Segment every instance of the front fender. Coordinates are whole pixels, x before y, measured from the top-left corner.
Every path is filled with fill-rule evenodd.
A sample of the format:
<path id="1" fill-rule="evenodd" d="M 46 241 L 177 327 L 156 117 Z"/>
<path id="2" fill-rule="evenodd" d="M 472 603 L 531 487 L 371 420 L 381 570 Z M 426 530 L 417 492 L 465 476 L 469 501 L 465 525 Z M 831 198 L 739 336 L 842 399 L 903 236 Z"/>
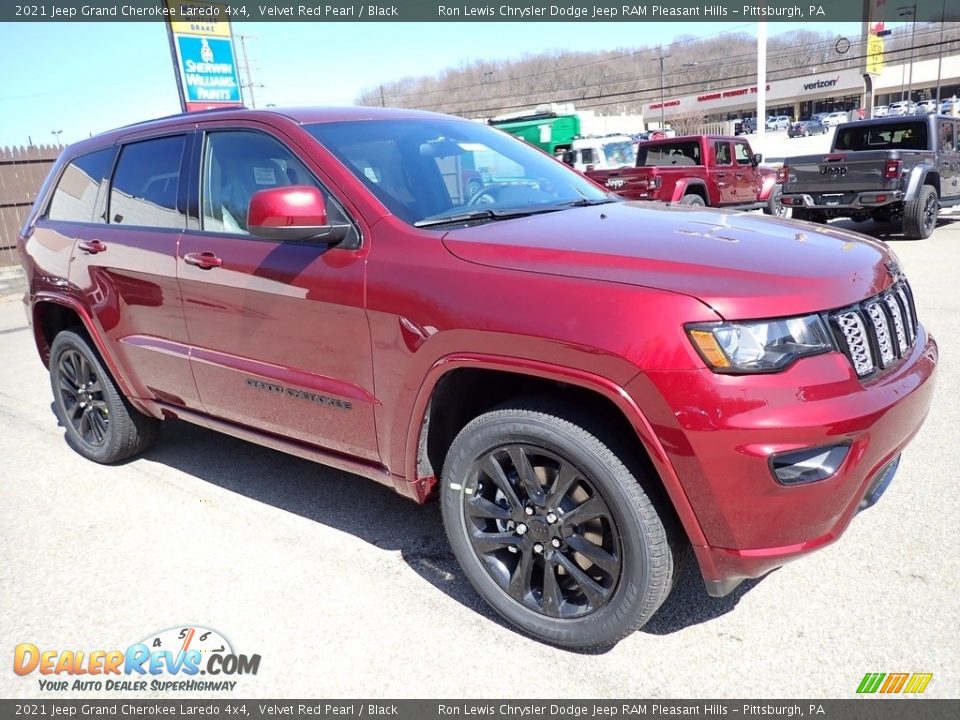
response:
<path id="1" fill-rule="evenodd" d="M 542 361 L 484 354 L 454 354 L 443 357 L 432 366 L 426 376 L 415 401 L 406 441 L 404 470 L 407 480 L 413 482 L 412 492 L 401 490 L 402 494 L 424 501 L 438 478 L 419 478 L 416 465 L 420 435 L 430 399 L 437 384 L 446 373 L 461 368 L 490 369 L 529 375 L 568 383 L 599 394 L 614 404 L 630 423 L 651 460 L 690 541 L 695 545 L 706 545 L 706 540 L 667 453 L 649 422 L 635 400 L 625 388 L 606 378 L 587 371 L 556 365 Z"/>

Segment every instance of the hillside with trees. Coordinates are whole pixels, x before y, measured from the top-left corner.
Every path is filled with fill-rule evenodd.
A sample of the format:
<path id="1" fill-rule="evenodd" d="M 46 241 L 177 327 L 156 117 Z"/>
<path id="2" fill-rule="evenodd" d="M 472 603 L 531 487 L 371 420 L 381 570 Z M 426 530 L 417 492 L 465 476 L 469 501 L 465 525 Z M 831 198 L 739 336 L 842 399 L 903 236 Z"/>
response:
<path id="1" fill-rule="evenodd" d="M 642 104 L 660 99 L 660 57 L 663 63 L 664 96 L 687 94 L 706 86 L 719 88 L 744 84 L 756 79 L 756 39 L 742 30 L 700 38 L 679 37 L 669 44 L 657 47 L 622 48 L 596 53 L 557 50 L 509 60 L 480 60 L 443 70 L 432 76 L 410 77 L 386 82 L 362 93 L 356 104 L 424 109 L 470 117 L 485 117 L 526 109 L 542 103 L 574 103 L 578 109 L 591 109 L 604 114 L 640 112 Z M 768 81 L 859 66 L 866 48 L 858 36 L 838 45 L 839 35 L 803 29 L 778 35 L 768 39 L 767 67 Z M 935 58 L 940 44 L 940 23 L 917 23 L 915 60 Z M 895 64 L 910 61 L 910 26 L 903 26 L 887 39 L 885 62 Z M 948 54 L 960 52 L 960 28 L 948 23 L 943 36 L 943 53 Z"/>

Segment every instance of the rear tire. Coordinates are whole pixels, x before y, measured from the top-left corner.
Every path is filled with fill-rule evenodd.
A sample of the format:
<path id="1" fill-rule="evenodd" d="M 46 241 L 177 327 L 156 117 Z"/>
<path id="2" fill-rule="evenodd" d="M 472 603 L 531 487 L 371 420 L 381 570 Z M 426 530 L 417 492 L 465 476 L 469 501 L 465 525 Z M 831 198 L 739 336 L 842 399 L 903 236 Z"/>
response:
<path id="1" fill-rule="evenodd" d="M 936 226 L 939 208 L 939 199 L 936 189 L 929 185 L 924 185 L 915 199 L 904 204 L 902 226 L 905 236 L 909 239 L 924 239 L 931 236 Z"/>
<path id="2" fill-rule="evenodd" d="M 782 204 L 782 199 L 783 193 L 782 186 L 777 185 L 772 189 L 768 199 L 767 206 L 763 208 L 763 213 L 776 217 L 786 217 L 791 210 Z"/>
<path id="3" fill-rule="evenodd" d="M 454 553 L 474 589 L 506 620 L 541 641 L 572 648 L 608 647 L 643 626 L 664 602 L 672 586 L 675 557 L 669 541 L 670 512 L 658 513 L 644 485 L 656 491 L 642 470 L 630 470 L 628 452 L 615 453 L 616 439 L 588 429 L 595 424 L 565 406 L 535 399 L 519 400 L 475 418 L 457 435 L 445 460 L 440 495 L 445 530 Z"/>
<path id="4" fill-rule="evenodd" d="M 65 429 L 66 440 L 74 450 L 87 459 L 103 464 L 116 463 L 145 450 L 155 442 L 160 424 L 158 420 L 144 415 L 135 410 L 117 389 L 91 342 L 80 332 L 68 330 L 59 333 L 51 344 L 49 363 L 50 379 L 54 397 L 54 409 L 60 423 Z"/>
<path id="5" fill-rule="evenodd" d="M 705 202 L 701 196 L 693 193 L 689 193 L 691 194 L 684 195 L 681 201 L 680 205 L 691 206 L 705 206 Z"/>

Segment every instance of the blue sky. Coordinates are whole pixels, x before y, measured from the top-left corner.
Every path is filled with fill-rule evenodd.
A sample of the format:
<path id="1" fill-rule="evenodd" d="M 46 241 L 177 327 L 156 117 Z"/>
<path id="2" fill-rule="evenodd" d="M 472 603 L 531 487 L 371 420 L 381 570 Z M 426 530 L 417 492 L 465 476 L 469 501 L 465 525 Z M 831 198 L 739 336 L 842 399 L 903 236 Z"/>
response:
<path id="1" fill-rule="evenodd" d="M 256 69 L 255 81 L 265 86 L 256 90 L 257 105 L 349 104 L 365 89 L 406 76 L 426 74 L 480 59 L 508 59 L 552 49 L 583 51 L 651 46 L 685 35 L 703 36 L 736 31 L 756 32 L 754 23 L 566 23 L 244 23 L 233 30 L 255 38 L 247 44 Z M 63 130 L 61 141 L 70 142 L 131 122 L 180 111 L 166 33 L 163 23 L 113 23 L 0 23 L 0 68 L 5 68 L 0 90 L 0 145 L 52 142 L 54 130 Z M 770 36 L 798 28 L 825 30 L 852 38 L 859 34 L 860 23 L 816 24 L 769 23 Z"/>

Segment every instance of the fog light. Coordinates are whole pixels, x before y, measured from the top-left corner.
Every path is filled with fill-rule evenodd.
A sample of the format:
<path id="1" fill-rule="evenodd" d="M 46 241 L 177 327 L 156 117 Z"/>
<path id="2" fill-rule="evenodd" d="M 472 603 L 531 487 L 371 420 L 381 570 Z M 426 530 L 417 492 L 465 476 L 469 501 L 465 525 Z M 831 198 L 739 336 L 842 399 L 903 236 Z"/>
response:
<path id="1" fill-rule="evenodd" d="M 836 473 L 850 450 L 848 445 L 837 445 L 787 452 L 772 456 L 770 460 L 771 469 L 778 482 L 785 485 L 797 485 L 821 481 L 828 478 Z"/>

